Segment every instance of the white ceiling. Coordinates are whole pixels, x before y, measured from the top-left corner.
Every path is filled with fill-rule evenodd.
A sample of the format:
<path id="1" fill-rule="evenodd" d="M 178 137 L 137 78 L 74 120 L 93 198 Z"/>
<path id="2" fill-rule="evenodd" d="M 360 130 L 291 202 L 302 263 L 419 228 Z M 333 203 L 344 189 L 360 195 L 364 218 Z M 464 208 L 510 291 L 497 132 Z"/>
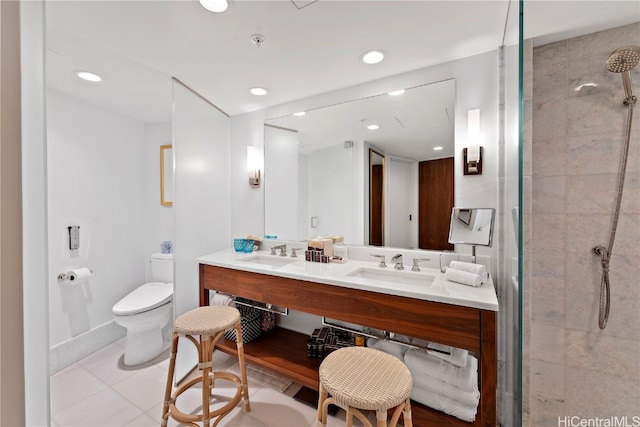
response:
<path id="1" fill-rule="evenodd" d="M 230 8 L 223 14 L 208 13 L 196 0 L 160 1 L 46 1 L 47 78 L 49 87 L 147 122 L 171 120 L 171 77 L 177 77 L 231 116 L 496 49 L 500 44 L 512 45 L 518 42 L 518 2 L 505 0 L 481 1 L 350 1 L 320 0 L 300 9 L 290 0 L 262 1 L 230 0 Z M 606 1 L 527 1 L 525 5 L 525 38 L 533 38 L 540 44 L 630 23 L 640 20 L 640 1 Z M 359 60 L 361 53 L 374 48 L 386 51 L 387 58 L 378 65 L 365 65 Z M 93 84 L 78 80 L 72 72 L 81 69 L 93 71 L 103 76 L 103 83 Z M 251 86 L 263 86 L 271 91 L 266 97 L 255 97 L 247 92 Z M 265 36 L 264 45 L 258 49 L 249 39 L 256 32 Z"/>

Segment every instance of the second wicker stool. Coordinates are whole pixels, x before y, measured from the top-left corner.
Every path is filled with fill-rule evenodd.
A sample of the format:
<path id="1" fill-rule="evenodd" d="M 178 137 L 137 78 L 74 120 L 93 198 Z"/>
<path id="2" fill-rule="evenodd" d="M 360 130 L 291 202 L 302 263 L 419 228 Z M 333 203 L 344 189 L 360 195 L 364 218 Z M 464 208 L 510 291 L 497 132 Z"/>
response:
<path id="1" fill-rule="evenodd" d="M 389 426 L 395 427 L 402 413 L 404 417 L 404 427 L 412 427 L 410 398 L 413 382 L 411 374 L 406 366 L 396 357 L 375 349 L 363 347 L 346 347 L 330 353 L 321 364 L 319 369 L 320 385 L 318 408 L 318 425 L 326 426 L 328 405 L 332 403 L 346 410 L 346 426 L 351 427 L 355 416 L 363 422 L 365 426 L 374 427 L 360 410 L 376 411 L 377 427 L 387 427 L 387 410 L 394 409 Z"/>
<path id="2" fill-rule="evenodd" d="M 172 343 L 162 416 L 162 426 L 166 426 L 169 416 L 181 423 L 192 425 L 201 421 L 202 426 L 209 427 L 212 420 L 214 427 L 226 415 L 232 411 L 240 400 L 244 400 L 245 411 L 250 411 L 250 407 L 247 383 L 242 337 L 241 320 L 240 313 L 236 308 L 227 306 L 208 306 L 194 309 L 179 316 L 174 322 Z M 196 377 L 177 387 L 172 394 L 172 388 L 179 337 L 185 337 L 198 348 L 198 368 L 202 371 L 200 376 Z M 240 377 L 228 372 L 213 371 L 213 353 L 216 344 L 226 331 L 235 327 L 240 373 Z M 186 414 L 176 408 L 176 399 L 184 392 L 198 383 L 202 383 L 202 414 Z M 217 379 L 224 379 L 234 382 L 237 387 L 234 397 L 221 407 L 213 411 L 210 410 L 211 389 Z"/>

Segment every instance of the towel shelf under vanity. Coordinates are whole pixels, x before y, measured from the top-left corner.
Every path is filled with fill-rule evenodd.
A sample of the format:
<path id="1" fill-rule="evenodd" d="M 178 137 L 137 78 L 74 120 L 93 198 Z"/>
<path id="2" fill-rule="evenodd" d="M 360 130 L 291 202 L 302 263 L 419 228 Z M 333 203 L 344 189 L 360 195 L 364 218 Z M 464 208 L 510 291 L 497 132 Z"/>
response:
<path id="1" fill-rule="evenodd" d="M 381 329 L 470 350 L 479 355 L 479 375 L 481 396 L 475 423 L 468 423 L 417 403 L 413 404 L 412 412 L 415 426 L 496 426 L 497 416 L 496 398 L 497 370 L 496 335 L 496 312 L 488 310 L 441 303 L 362 290 L 223 267 L 200 264 L 200 305 L 206 305 L 209 300 L 209 289 L 258 301 L 268 301 L 272 304 L 299 311 Z M 306 335 L 276 327 L 253 342 L 244 345 L 246 360 L 280 373 L 306 386 L 317 389 L 320 359 L 307 358 L 305 349 Z M 235 353 L 235 343 L 223 341 L 218 344 L 220 351 Z M 297 348 L 301 351 L 291 351 Z"/>

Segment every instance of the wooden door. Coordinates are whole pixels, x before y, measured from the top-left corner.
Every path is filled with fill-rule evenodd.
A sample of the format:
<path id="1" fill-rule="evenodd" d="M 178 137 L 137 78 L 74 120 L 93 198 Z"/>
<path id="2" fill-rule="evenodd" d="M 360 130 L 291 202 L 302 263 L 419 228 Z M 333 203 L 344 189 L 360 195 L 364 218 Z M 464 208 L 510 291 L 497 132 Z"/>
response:
<path id="1" fill-rule="evenodd" d="M 454 157 L 420 162 L 419 167 L 419 248 L 437 250 L 453 250 L 454 246 L 448 243 L 448 236 L 451 213 L 454 203 Z"/>
<path id="2" fill-rule="evenodd" d="M 371 168 L 370 217 L 370 239 L 369 244 L 375 246 L 384 246 L 384 241 L 383 237 L 384 231 L 383 222 L 384 218 L 383 211 L 383 165 L 372 165 Z"/>

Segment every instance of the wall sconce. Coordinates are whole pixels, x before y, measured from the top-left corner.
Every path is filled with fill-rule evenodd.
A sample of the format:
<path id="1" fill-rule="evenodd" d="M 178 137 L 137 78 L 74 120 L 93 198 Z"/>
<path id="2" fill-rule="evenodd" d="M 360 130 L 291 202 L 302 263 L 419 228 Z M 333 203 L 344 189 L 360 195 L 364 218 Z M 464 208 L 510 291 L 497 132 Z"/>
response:
<path id="1" fill-rule="evenodd" d="M 480 138 L 480 109 L 468 110 L 468 130 L 467 143 L 468 147 L 463 149 L 463 171 L 464 175 L 469 175 L 482 174 L 482 163 L 483 147 L 479 146 Z"/>
<path id="2" fill-rule="evenodd" d="M 260 185 L 260 164 L 256 150 L 255 146 L 247 146 L 247 168 L 249 180 L 250 187 L 254 188 L 258 188 Z"/>

